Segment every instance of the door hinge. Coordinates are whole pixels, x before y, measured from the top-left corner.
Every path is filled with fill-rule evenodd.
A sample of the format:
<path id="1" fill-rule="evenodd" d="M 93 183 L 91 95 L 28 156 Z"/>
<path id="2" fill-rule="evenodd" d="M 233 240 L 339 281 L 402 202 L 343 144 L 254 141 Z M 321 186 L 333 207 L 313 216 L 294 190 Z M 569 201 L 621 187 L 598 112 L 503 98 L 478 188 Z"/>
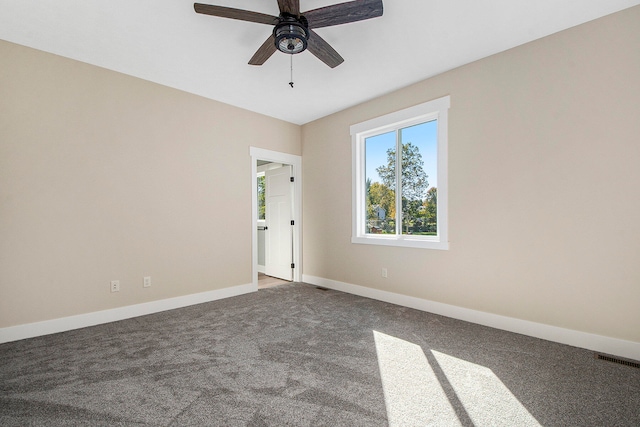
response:
<path id="1" fill-rule="evenodd" d="M 294 177 L 290 177 L 290 182 L 294 182 Z"/>
<path id="2" fill-rule="evenodd" d="M 295 264 L 293 263 L 291 263 L 291 267 L 292 269 L 295 268 Z"/>
<path id="3" fill-rule="evenodd" d="M 294 220 L 291 220 L 291 224 L 292 226 L 295 225 L 294 222 Z"/>

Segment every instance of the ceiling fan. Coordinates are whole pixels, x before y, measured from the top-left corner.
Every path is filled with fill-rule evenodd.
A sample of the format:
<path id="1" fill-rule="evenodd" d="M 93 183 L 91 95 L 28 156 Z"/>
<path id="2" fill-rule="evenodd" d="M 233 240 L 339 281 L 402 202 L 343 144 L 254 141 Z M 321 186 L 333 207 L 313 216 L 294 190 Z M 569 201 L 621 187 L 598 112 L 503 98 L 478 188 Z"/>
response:
<path id="1" fill-rule="evenodd" d="M 295 54 L 308 50 L 319 59 L 332 68 L 341 64 L 344 60 L 332 47 L 313 30 L 319 28 L 343 24 L 382 16 L 383 12 L 382 0 L 357 0 L 328 6 L 300 13 L 300 0 L 277 0 L 280 12 L 279 17 L 266 14 L 227 7 L 195 3 L 194 8 L 197 13 L 258 23 L 274 26 L 272 34 L 260 47 L 249 61 L 250 65 L 262 65 L 277 50 L 289 54 Z"/>

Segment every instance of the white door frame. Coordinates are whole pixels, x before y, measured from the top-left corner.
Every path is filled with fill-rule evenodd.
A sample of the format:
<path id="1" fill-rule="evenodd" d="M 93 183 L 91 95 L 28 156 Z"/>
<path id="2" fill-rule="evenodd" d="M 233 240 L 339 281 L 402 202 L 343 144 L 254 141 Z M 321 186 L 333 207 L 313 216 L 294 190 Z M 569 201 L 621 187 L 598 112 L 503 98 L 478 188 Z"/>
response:
<path id="1" fill-rule="evenodd" d="M 293 282 L 300 282 L 302 279 L 302 259 L 301 255 L 302 241 L 302 173 L 301 169 L 302 165 L 302 157 L 295 155 L 254 147 L 250 147 L 251 167 L 252 221 L 251 229 L 252 231 L 252 284 L 255 290 L 257 290 L 258 282 L 258 273 L 257 212 L 257 187 L 256 183 L 257 169 L 257 161 L 261 160 L 287 164 L 292 166 L 292 175 L 294 179 L 293 202 L 293 218 L 294 222 L 293 231 L 293 261 L 294 265 L 293 274 Z"/>

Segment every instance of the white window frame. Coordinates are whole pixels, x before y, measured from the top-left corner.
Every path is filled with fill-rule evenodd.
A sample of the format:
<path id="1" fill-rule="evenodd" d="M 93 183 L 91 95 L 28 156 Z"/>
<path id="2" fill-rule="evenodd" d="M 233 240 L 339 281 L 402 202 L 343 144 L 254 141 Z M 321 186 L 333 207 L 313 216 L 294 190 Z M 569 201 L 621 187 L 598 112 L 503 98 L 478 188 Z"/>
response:
<path id="1" fill-rule="evenodd" d="M 352 243 L 446 250 L 449 250 L 448 229 L 448 181 L 447 177 L 448 151 L 448 110 L 450 106 L 450 97 L 447 96 L 350 126 L 352 145 Z M 366 234 L 365 229 L 365 138 L 393 131 L 433 120 L 438 120 L 437 147 L 437 194 L 438 200 L 437 223 L 437 236 L 417 236 L 398 234 Z"/>

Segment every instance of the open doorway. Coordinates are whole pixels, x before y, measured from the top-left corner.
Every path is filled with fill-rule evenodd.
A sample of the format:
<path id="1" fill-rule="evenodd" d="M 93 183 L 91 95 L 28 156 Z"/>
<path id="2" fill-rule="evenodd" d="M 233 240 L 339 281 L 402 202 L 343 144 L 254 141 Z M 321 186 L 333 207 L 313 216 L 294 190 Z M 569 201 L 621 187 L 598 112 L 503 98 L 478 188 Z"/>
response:
<path id="1" fill-rule="evenodd" d="M 301 280 L 301 181 L 301 160 L 299 156 L 251 147 L 252 191 L 252 262 L 253 268 L 252 275 L 254 288 L 274 286 L 281 283 Z"/>

